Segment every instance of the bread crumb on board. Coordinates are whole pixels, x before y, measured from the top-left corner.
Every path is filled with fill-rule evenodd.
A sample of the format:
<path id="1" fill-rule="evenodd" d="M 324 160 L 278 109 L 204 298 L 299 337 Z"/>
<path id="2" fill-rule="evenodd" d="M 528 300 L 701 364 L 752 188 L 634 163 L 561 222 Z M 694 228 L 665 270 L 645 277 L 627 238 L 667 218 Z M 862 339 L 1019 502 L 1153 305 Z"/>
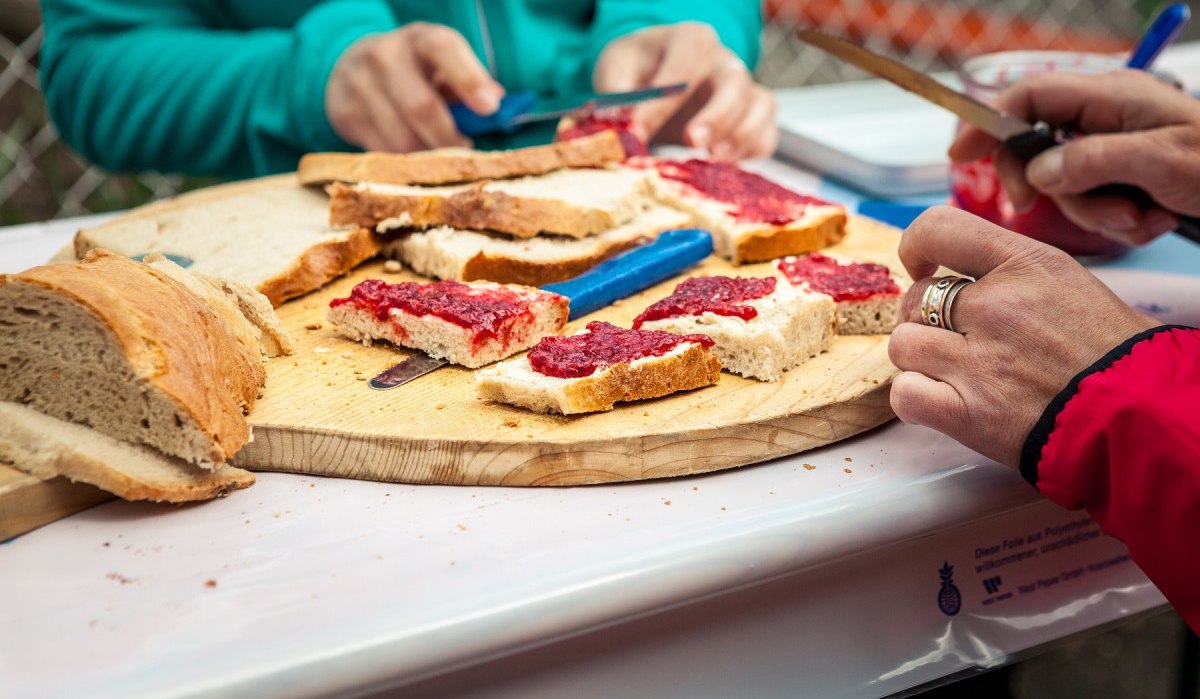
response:
<path id="1" fill-rule="evenodd" d="M 393 274 L 401 272 L 403 268 L 400 262 L 389 259 L 384 262 L 383 267 L 384 272 Z"/>

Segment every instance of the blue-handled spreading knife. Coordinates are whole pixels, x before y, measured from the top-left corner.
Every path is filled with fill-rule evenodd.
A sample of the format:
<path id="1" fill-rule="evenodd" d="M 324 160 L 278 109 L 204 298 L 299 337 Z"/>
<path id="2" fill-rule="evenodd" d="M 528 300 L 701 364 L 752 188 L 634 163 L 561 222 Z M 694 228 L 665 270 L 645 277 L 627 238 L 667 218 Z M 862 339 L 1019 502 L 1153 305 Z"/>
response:
<path id="1" fill-rule="evenodd" d="M 548 120 L 556 120 L 573 112 L 633 104 L 678 94 L 687 89 L 687 82 L 647 88 L 632 91 L 611 93 L 576 94 L 565 97 L 541 97 L 531 92 L 511 92 L 503 97 L 496 112 L 490 115 L 478 115 L 460 102 L 450 105 L 450 112 L 460 133 L 469 136 L 495 132 L 512 132 L 525 125 Z"/>
<path id="2" fill-rule="evenodd" d="M 574 320 L 668 279 L 705 259 L 713 252 L 712 234 L 701 229 L 679 229 L 664 232 L 651 242 L 609 259 L 573 279 L 543 286 L 544 290 L 567 296 L 570 302 L 569 319 Z M 447 364 L 446 360 L 418 352 L 374 377 L 367 383 L 373 389 L 384 390 L 396 387 Z"/>

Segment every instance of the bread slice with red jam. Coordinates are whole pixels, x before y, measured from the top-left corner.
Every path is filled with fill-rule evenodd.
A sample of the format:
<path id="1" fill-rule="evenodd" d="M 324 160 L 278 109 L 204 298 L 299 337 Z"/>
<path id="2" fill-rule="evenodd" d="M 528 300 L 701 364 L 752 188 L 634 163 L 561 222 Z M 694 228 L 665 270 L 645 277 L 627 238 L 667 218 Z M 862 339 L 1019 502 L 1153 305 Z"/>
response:
<path id="1" fill-rule="evenodd" d="M 712 340 L 704 335 L 677 335 L 666 332 L 624 329 L 602 321 L 593 321 L 577 334 L 543 338 L 528 354 L 476 372 L 477 393 L 481 399 L 511 404 L 540 413 L 575 414 L 610 410 L 618 402 L 655 398 L 717 383 L 722 365 L 711 350 Z"/>
<path id="2" fill-rule="evenodd" d="M 778 380 L 784 372 L 830 348 L 834 334 L 835 305 L 831 297 L 796 288 L 775 277 L 764 278 L 709 276 L 690 278 L 679 284 L 671 295 L 651 305 L 634 320 L 633 328 L 660 330 L 681 334 L 703 333 L 715 341 L 714 350 L 726 371 L 767 382 Z"/>
<path id="3" fill-rule="evenodd" d="M 846 214 L 844 208 L 813 196 L 800 194 L 734 164 L 695 159 L 682 161 L 638 157 L 630 165 L 652 171 L 651 184 L 656 196 L 664 203 L 689 213 L 695 225 L 710 230 L 713 235 L 715 252 L 735 264 L 758 262 L 820 250 L 841 241 L 845 235 Z"/>
<path id="4" fill-rule="evenodd" d="M 420 350 L 436 358 L 444 358 L 455 364 L 475 368 L 493 363 L 532 346 L 542 337 L 557 333 L 567 321 L 569 303 L 567 297 L 530 287 L 483 282 L 464 283 L 454 281 L 389 283 L 379 280 L 367 280 L 355 286 L 348 298 L 335 299 L 331 302 L 328 317 L 340 334 L 369 346 L 375 339 Z"/>
<path id="5" fill-rule="evenodd" d="M 555 142 L 561 142 L 592 139 L 598 134 L 607 133 L 614 134 L 618 138 L 626 158 L 649 155 L 646 143 L 632 131 L 632 107 L 625 106 L 595 110 L 582 115 L 572 114 L 561 119 L 556 129 Z"/>
<path id="6" fill-rule="evenodd" d="M 843 335 L 887 334 L 892 331 L 899 319 L 901 299 L 908 281 L 893 274 L 889 268 L 881 264 L 843 261 L 817 252 L 806 255 L 785 257 L 776 264 L 779 271 L 794 287 L 830 296 L 837 304 L 837 333 Z"/>

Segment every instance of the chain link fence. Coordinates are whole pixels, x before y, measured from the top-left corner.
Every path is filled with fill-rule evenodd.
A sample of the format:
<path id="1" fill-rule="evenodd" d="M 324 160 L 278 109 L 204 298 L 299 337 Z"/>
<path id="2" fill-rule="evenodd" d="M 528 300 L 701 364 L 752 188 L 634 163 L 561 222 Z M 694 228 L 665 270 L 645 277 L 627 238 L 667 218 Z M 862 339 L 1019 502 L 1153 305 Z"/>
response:
<path id="1" fill-rule="evenodd" d="M 1121 0 L 766 0 L 763 7 L 768 20 L 763 36 L 763 54 L 758 70 L 758 80 L 773 88 L 862 78 L 863 74 L 793 40 L 792 33 L 796 26 L 812 25 L 852 37 L 922 69 L 944 69 L 969 56 L 1007 48 L 1055 48 L 1101 51 L 1123 51 L 1141 28 L 1152 5 Z M 60 141 L 49 121 L 38 85 L 37 60 L 42 38 L 35 4 L 29 0 L 0 0 L 0 141 L 0 225 L 125 208 L 212 181 L 150 172 L 116 176 L 84 161 Z"/>

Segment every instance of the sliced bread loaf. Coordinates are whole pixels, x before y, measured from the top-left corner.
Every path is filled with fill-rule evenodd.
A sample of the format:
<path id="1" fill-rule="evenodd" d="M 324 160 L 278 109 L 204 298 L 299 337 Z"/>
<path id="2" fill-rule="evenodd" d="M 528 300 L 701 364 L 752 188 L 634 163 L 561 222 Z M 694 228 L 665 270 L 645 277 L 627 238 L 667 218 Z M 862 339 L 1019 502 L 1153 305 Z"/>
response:
<path id="1" fill-rule="evenodd" d="M 530 287 L 482 282 L 463 283 L 450 281 L 428 283 L 406 282 L 391 284 L 378 280 L 367 280 L 355 286 L 350 297 L 331 301 L 328 317 L 340 334 L 369 345 L 374 340 L 385 340 L 393 344 L 422 350 L 431 356 L 472 368 L 492 363 L 532 346 L 544 336 L 556 333 L 566 322 L 570 305 L 566 297 Z"/>
<path id="2" fill-rule="evenodd" d="M 331 186 L 329 220 L 333 226 L 361 226 L 381 230 L 404 226 L 421 228 L 437 226 L 502 232 L 525 238 L 547 233 L 582 237 L 606 231 L 629 221 L 652 203 L 647 173 L 636 169 L 566 169 L 539 176 L 444 187 L 423 187 L 367 182 L 350 185 L 335 183 Z"/>
<path id="3" fill-rule="evenodd" d="M 148 444 L 166 453 L 210 468 L 229 459 L 251 436 L 244 414 L 255 402 L 266 377 L 259 351 L 241 344 L 227 322 L 204 301 L 162 271 L 101 250 L 93 250 L 80 264 L 37 267 L 17 275 L 0 275 L 0 400 L 22 403 L 55 417 L 84 424 L 119 440 Z"/>
<path id="4" fill-rule="evenodd" d="M 814 292 L 830 296 L 837 304 L 837 332 L 842 335 L 885 334 L 890 333 L 899 320 L 901 300 L 908 281 L 890 272 L 889 268 L 881 264 L 841 261 L 835 257 L 817 253 L 801 256 L 788 256 L 777 263 L 778 270 L 792 285 Z"/>
<path id="5" fill-rule="evenodd" d="M 764 261 L 818 250 L 839 242 L 845 235 L 846 214 L 842 207 L 811 196 L 793 192 L 757 174 L 746 171 L 733 164 L 702 160 L 679 161 L 643 158 L 635 160 L 635 165 L 652 172 L 652 188 L 661 202 L 692 214 L 694 224 L 713 232 L 715 253 L 737 264 Z"/>
<path id="6" fill-rule="evenodd" d="M 187 269 L 207 276 L 244 283 L 266 296 L 274 306 L 320 287 L 378 253 L 380 245 L 366 229 L 334 230 L 327 227 L 328 198 L 318 190 L 288 184 L 257 187 L 242 195 L 222 196 L 202 191 L 186 194 L 174 201 L 133 212 L 109 224 L 79 231 L 74 241 L 76 256 L 82 258 L 89 250 L 99 247 L 130 257 L 161 253 L 189 258 L 194 263 Z"/>
<path id="7" fill-rule="evenodd" d="M 618 402 L 655 398 L 717 383 L 722 364 L 711 350 L 709 338 L 695 335 L 683 337 L 662 333 L 623 329 L 601 321 L 593 321 L 575 335 L 544 338 L 529 354 L 475 372 L 477 393 L 481 399 L 511 404 L 541 413 L 575 414 L 610 410 Z"/>
<path id="8" fill-rule="evenodd" d="M 373 182 L 399 184 L 436 185 L 544 174 L 558 169 L 598 167 L 624 160 L 625 154 L 616 132 L 603 131 L 569 141 L 511 150 L 486 152 L 462 148 L 445 148 L 402 154 L 373 152 L 363 153 L 311 153 L 301 158 L 297 173 L 301 184 L 322 184 L 330 182 Z"/>
<path id="9" fill-rule="evenodd" d="M 828 349 L 831 345 L 835 327 L 835 304 L 829 296 L 796 289 L 776 278 L 735 278 L 715 276 L 691 278 L 679 284 L 671 295 L 651 305 L 634 320 L 634 328 L 661 330 L 680 334 L 702 333 L 712 338 L 715 343 L 713 350 L 727 371 L 768 382 L 778 380 L 785 371 Z"/>
<path id="10" fill-rule="evenodd" d="M 687 215 L 664 206 L 656 206 L 644 211 L 631 221 L 601 233 L 580 239 L 564 236 L 542 236 L 518 241 L 501 234 L 441 227 L 399 235 L 384 247 L 384 254 L 402 260 L 418 273 L 426 276 L 463 281 L 481 280 L 538 286 L 573 278 L 601 262 L 658 235 L 663 231 L 684 226 L 690 221 Z"/>
<path id="11" fill-rule="evenodd" d="M 31 407 L 9 402 L 0 402 L 0 461 L 43 480 L 58 476 L 94 485 L 127 500 L 150 500 L 162 502 L 180 502 L 211 499 L 251 485 L 256 481 L 254 475 L 247 471 L 223 464 L 210 471 L 202 470 L 180 459 L 166 456 L 148 447 L 121 442 L 94 429 L 39 413 Z"/>

